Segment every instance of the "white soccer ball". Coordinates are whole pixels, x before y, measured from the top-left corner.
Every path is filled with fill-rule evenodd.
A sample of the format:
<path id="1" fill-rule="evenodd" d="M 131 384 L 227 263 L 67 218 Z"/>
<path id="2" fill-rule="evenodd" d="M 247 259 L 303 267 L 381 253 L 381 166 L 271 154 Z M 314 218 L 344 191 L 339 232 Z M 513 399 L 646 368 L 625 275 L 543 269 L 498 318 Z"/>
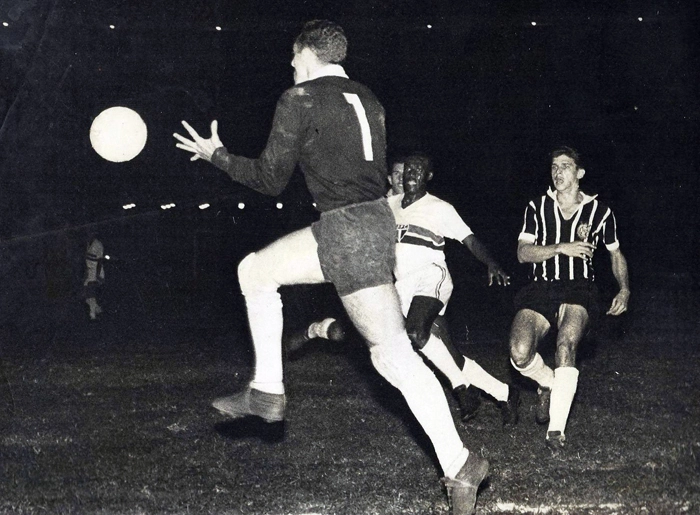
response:
<path id="1" fill-rule="evenodd" d="M 90 139 L 93 149 L 103 158 L 112 162 L 123 162 L 131 160 L 139 154 L 145 146 L 147 138 L 147 127 L 140 115 L 134 110 L 120 106 L 115 106 L 102 111 L 94 120 L 90 129 Z"/>

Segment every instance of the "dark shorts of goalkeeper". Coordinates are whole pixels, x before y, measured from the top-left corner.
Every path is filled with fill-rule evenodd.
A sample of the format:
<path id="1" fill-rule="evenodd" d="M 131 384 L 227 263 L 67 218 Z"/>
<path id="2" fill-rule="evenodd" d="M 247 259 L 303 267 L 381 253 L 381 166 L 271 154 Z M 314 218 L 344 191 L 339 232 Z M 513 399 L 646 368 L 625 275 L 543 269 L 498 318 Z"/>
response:
<path id="1" fill-rule="evenodd" d="M 395 236 L 396 226 L 394 217 L 385 199 L 355 204 L 321 213 L 320 220 L 312 224 L 312 231 L 318 245 L 318 255 L 325 280 L 333 283 L 340 296 L 345 296 L 361 290 L 386 284 L 393 284 L 393 271 L 395 260 Z"/>

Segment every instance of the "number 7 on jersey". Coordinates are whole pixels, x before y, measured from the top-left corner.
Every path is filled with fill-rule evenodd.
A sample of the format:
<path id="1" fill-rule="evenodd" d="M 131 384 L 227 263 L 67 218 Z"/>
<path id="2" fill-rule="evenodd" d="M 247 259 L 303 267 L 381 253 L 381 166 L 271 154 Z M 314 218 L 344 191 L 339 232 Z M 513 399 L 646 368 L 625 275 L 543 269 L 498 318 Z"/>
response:
<path id="1" fill-rule="evenodd" d="M 365 109 L 358 95 L 353 93 L 343 93 L 344 96 L 347 102 L 352 105 L 356 113 L 360 126 L 365 161 L 373 161 L 373 154 L 370 128 Z"/>

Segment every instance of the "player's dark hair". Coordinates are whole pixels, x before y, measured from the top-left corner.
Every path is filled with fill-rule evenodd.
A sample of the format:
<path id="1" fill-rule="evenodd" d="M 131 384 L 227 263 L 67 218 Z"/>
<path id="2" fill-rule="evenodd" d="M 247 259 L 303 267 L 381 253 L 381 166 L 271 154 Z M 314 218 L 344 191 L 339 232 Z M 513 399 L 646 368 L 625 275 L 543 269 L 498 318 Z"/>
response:
<path id="1" fill-rule="evenodd" d="M 312 50 L 318 59 L 326 63 L 340 63 L 346 58 L 348 41 L 342 28 L 336 23 L 326 20 L 313 20 L 305 23 L 300 34 L 296 38 L 294 44 L 295 51 L 300 51 L 305 48 Z"/>
<path id="2" fill-rule="evenodd" d="M 399 153 L 401 154 L 395 154 L 391 155 L 388 162 L 391 169 L 395 164 L 401 163 L 402 164 L 406 161 L 407 154 L 403 153 Z"/>
<path id="3" fill-rule="evenodd" d="M 431 158 L 426 153 L 420 152 L 413 152 L 406 156 L 403 162 L 405 163 L 408 161 L 418 162 L 424 170 L 428 173 L 434 173 L 433 162 Z"/>
<path id="4" fill-rule="evenodd" d="M 572 159 L 576 163 L 577 168 L 581 168 L 582 166 L 581 156 L 578 151 L 571 147 L 567 146 L 561 146 L 552 151 L 550 155 L 551 161 L 557 157 L 564 155 Z"/>

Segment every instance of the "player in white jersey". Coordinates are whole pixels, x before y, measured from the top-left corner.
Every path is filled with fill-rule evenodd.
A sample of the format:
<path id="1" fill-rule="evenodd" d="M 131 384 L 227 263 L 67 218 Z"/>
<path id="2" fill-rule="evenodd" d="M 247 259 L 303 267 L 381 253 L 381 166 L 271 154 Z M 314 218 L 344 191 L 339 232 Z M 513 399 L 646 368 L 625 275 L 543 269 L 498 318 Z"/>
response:
<path id="1" fill-rule="evenodd" d="M 499 405 L 504 426 L 517 423 L 518 415 L 519 391 L 493 377 L 474 361 L 462 355 L 451 341 L 444 316 L 452 290 L 452 279 L 445 263 L 444 245 L 446 236 L 465 244 L 474 256 L 489 267 L 489 283 L 508 284 L 509 278 L 459 215 L 453 206 L 426 192 L 427 183 L 433 176 L 432 164 L 429 158 L 418 153 L 394 160 L 388 180 L 390 187 L 387 196 L 397 224 L 396 266 L 394 274 L 409 337 L 415 348 L 435 365 L 451 383 L 453 396 L 457 399 L 463 422 L 473 418 L 481 402 L 479 393 L 472 385 L 492 396 Z M 316 321 L 302 332 L 291 336 L 285 343 L 290 352 L 296 351 L 308 340 L 314 338 L 338 340 L 324 330 L 324 321 Z M 404 180 L 406 161 L 412 169 Z"/>
<path id="2" fill-rule="evenodd" d="M 453 288 L 453 283 L 445 261 L 445 238 L 451 238 L 465 245 L 477 259 L 488 266 L 489 286 L 495 283 L 505 286 L 509 284 L 509 277 L 492 256 L 484 244 L 477 238 L 452 205 L 427 192 L 427 183 L 434 176 L 431 160 L 423 154 L 413 154 L 404 159 L 403 193 L 388 197 L 397 225 L 396 264 L 394 274 L 409 337 L 416 349 L 447 377 L 459 402 L 463 420 L 467 420 L 474 415 L 479 405 L 479 395 L 472 385 L 493 397 L 500 407 L 504 425 L 517 423 L 519 391 L 493 377 L 474 361 L 462 355 L 453 345 L 448 333 L 444 316 Z"/>
<path id="3" fill-rule="evenodd" d="M 492 396 L 500 407 L 504 426 L 517 423 L 518 415 L 519 391 L 493 377 L 474 361 L 462 355 L 451 341 L 444 315 L 453 287 L 452 279 L 445 262 L 444 246 L 446 237 L 454 239 L 466 245 L 476 258 L 488 266 L 489 283 L 508 284 L 510 279 L 451 205 L 426 192 L 427 182 L 434 176 L 430 158 L 420 154 L 394 160 L 388 181 L 392 188 L 386 194 L 397 223 L 396 265 L 394 275 L 403 313 L 406 318 L 407 331 L 414 347 L 448 378 L 459 405 L 462 420 L 467 421 L 474 417 L 480 405 L 480 395 L 477 388 Z M 300 343 L 312 338 L 335 339 L 317 329 L 324 327 L 321 321 L 311 324 L 307 330 L 291 337 L 286 344 L 289 350 L 299 349 Z"/>

